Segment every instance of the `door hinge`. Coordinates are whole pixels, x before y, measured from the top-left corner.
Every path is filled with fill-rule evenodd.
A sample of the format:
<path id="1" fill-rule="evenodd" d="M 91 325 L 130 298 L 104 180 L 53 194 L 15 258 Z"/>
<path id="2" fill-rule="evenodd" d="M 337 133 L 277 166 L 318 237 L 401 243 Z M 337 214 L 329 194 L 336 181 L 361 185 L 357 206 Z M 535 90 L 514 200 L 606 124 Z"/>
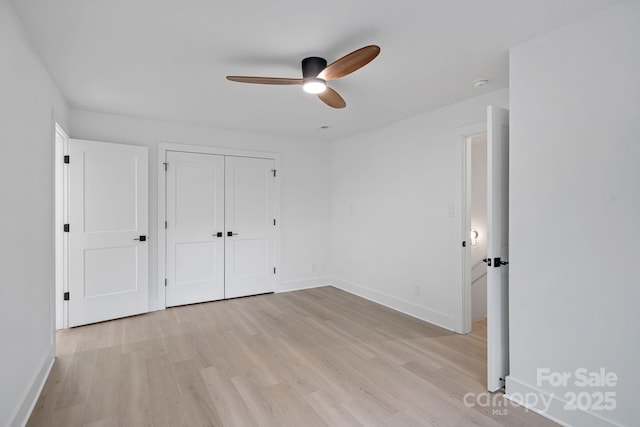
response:
<path id="1" fill-rule="evenodd" d="M 166 220 L 164 223 L 164 228 L 167 229 L 168 227 L 168 223 Z"/>
<path id="2" fill-rule="evenodd" d="M 274 267 L 273 270 L 273 274 L 276 274 L 276 267 Z"/>
<path id="3" fill-rule="evenodd" d="M 64 224 L 63 227 L 63 231 L 66 232 L 70 232 L 70 224 Z"/>
<path id="4" fill-rule="evenodd" d="M 168 281 L 166 277 L 164 280 L 164 286 L 167 287 Z"/>
<path id="5" fill-rule="evenodd" d="M 63 300 L 65 301 L 69 301 L 70 299 L 70 292 L 64 292 L 63 296 Z"/>
<path id="6" fill-rule="evenodd" d="M 273 175 L 273 177 L 276 177 L 277 170 L 275 169 L 270 170 L 272 171 Z"/>
<path id="7" fill-rule="evenodd" d="M 462 243 L 462 247 L 466 247 L 466 241 L 463 241 Z"/>
<path id="8" fill-rule="evenodd" d="M 273 222 L 274 227 L 276 224 L 276 220 L 274 217 Z"/>
<path id="9" fill-rule="evenodd" d="M 68 155 L 64 155 L 63 160 L 65 164 L 69 164 L 70 162 L 70 156 Z"/>
<path id="10" fill-rule="evenodd" d="M 164 162 L 163 164 L 164 166 L 164 170 L 167 171 L 168 169 L 169 162 L 168 164 L 168 162 Z"/>

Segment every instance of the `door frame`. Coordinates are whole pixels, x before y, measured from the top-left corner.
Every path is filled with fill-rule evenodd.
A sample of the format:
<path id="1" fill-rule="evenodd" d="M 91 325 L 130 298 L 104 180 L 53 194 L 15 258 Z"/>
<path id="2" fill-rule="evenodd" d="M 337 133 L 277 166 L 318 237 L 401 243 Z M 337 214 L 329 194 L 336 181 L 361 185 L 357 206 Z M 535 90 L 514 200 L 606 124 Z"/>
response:
<path id="1" fill-rule="evenodd" d="M 58 123 L 54 123 L 54 210 L 55 214 L 54 223 L 55 258 L 55 330 L 68 328 L 68 302 L 63 300 L 64 292 L 68 292 L 68 234 L 63 232 L 63 225 L 68 222 L 69 211 L 68 206 L 69 195 L 68 180 L 68 170 L 63 162 L 64 156 L 69 154 L 69 136 Z"/>
<path id="2" fill-rule="evenodd" d="M 471 303 L 471 259 L 470 246 L 471 208 L 471 139 L 475 136 L 488 133 L 487 121 L 482 122 L 456 128 L 454 151 L 455 160 L 454 173 L 455 178 L 454 193 L 454 284 L 455 306 L 454 331 L 461 334 L 471 333 L 472 326 Z M 466 247 L 461 246 L 463 241 L 467 243 Z"/>
<path id="3" fill-rule="evenodd" d="M 164 167 L 167 151 L 176 151 L 200 154 L 208 154 L 240 157 L 261 158 L 274 160 L 277 177 L 274 190 L 276 227 L 275 234 L 275 264 L 276 268 L 275 291 L 277 293 L 281 281 L 282 237 L 281 202 L 282 180 L 281 153 L 266 152 L 227 148 L 173 143 L 159 143 L 158 148 L 156 165 L 157 171 L 157 280 L 157 299 L 149 301 L 149 312 L 166 309 L 165 281 L 166 273 L 166 237 L 164 225 L 166 220 L 166 176 Z"/>

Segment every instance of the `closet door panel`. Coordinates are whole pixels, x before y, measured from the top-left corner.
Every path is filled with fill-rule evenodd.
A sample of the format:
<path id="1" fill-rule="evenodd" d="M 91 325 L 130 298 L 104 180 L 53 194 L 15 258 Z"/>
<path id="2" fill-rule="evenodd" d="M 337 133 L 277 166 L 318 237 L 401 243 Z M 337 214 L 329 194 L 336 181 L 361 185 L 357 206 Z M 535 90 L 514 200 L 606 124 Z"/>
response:
<path id="1" fill-rule="evenodd" d="M 229 298 L 270 292 L 274 292 L 275 280 L 275 208 L 274 199 L 275 179 L 273 175 L 274 160 L 269 159 L 234 157 L 228 156 L 225 161 L 225 298 Z"/>
<path id="2" fill-rule="evenodd" d="M 222 234 L 224 230 L 224 156 L 170 151 L 167 155 L 166 210 L 167 225 L 166 232 L 167 279 L 166 294 L 166 305 L 172 306 L 224 299 L 224 238 Z"/>

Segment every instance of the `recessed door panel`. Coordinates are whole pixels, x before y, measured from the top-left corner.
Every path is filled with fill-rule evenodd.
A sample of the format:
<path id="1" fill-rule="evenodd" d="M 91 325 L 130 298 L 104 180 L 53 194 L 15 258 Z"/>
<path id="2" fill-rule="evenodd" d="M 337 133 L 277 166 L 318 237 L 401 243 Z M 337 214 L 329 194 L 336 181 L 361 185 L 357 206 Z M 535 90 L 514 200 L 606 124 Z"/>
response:
<path id="1" fill-rule="evenodd" d="M 84 156 L 84 221 L 85 232 L 104 232 L 127 231 L 135 230 L 137 226 L 136 182 L 137 178 L 137 157 L 123 156 L 119 153 L 110 153 L 85 151 Z"/>
<path id="2" fill-rule="evenodd" d="M 223 165 L 212 161 L 217 159 L 207 155 L 196 155 L 187 152 L 186 155 L 175 159 L 171 154 L 172 162 L 170 161 L 172 172 L 171 176 L 175 178 L 175 222 L 176 228 L 185 231 L 190 229 L 195 230 L 201 228 L 215 229 L 221 219 L 217 213 L 216 206 L 224 202 L 217 186 L 222 184 L 220 177 Z M 206 156 L 203 158 L 193 159 L 193 156 Z"/>
<path id="3" fill-rule="evenodd" d="M 91 249 L 85 250 L 84 267 L 84 296 L 88 298 L 112 295 L 128 292 L 134 292 L 138 289 L 137 266 L 137 252 L 138 248 L 134 246 L 129 247 L 107 248 Z"/>
<path id="4" fill-rule="evenodd" d="M 239 229 L 266 227 L 273 217 L 269 204 L 270 191 L 269 187 L 272 180 L 272 161 L 260 159 L 249 159 L 228 157 L 227 163 L 231 169 L 230 185 L 232 192 L 227 199 L 231 205 L 227 207 L 228 211 L 233 213 L 233 222 L 234 228 Z M 270 163 L 267 168 L 262 167 L 264 162 Z M 246 159 L 250 162 L 245 163 Z"/>
<path id="5" fill-rule="evenodd" d="M 167 158 L 166 207 L 167 229 L 167 272 L 166 305 L 171 306 L 224 299 L 224 238 L 222 234 L 224 230 L 224 156 L 181 152 L 167 152 Z"/>
<path id="6" fill-rule="evenodd" d="M 146 147 L 78 140 L 70 140 L 69 187 L 69 326 L 77 326 L 142 313 L 148 311 L 148 243 L 146 239 L 148 232 L 148 160 Z"/>

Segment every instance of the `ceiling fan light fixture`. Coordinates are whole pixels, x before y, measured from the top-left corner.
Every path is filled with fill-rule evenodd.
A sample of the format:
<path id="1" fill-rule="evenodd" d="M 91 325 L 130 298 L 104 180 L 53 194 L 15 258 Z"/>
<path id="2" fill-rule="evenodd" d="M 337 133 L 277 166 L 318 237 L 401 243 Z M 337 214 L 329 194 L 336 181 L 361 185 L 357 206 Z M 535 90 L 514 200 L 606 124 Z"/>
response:
<path id="1" fill-rule="evenodd" d="M 228 80 L 236 82 L 272 85 L 302 85 L 305 92 L 316 94 L 318 99 L 330 107 L 338 109 L 346 108 L 346 102 L 335 90 L 327 86 L 327 82 L 344 77 L 358 70 L 376 58 L 380 51 L 380 47 L 375 45 L 369 45 L 351 52 L 328 65 L 326 59 L 319 57 L 307 57 L 302 60 L 302 78 L 257 77 L 251 76 L 226 76 Z"/>
<path id="2" fill-rule="evenodd" d="M 318 78 L 308 78 L 304 80 L 303 86 L 303 90 L 308 93 L 315 94 L 323 93 L 326 89 L 326 81 Z"/>

